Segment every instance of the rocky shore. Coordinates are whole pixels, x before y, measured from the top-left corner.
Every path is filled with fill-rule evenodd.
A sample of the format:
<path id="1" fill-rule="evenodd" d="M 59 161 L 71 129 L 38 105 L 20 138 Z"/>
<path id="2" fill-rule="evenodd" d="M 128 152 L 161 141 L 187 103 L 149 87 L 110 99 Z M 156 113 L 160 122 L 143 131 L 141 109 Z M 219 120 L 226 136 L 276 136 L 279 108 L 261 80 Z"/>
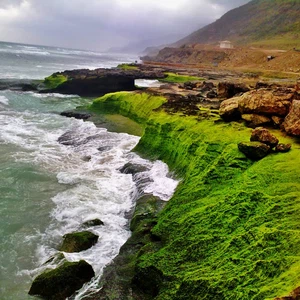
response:
<path id="1" fill-rule="evenodd" d="M 135 151 L 150 158 L 163 159 L 182 181 L 173 198 L 166 204 L 152 195 L 145 195 L 138 199 L 131 221 L 132 236 L 123 246 L 117 258 L 105 270 L 100 285 L 102 290 L 87 299 L 282 299 L 292 291 L 294 295 L 300 279 L 294 269 L 300 257 L 300 252 L 297 246 L 300 239 L 297 233 L 300 202 L 300 188 L 298 184 L 300 162 L 298 138 L 300 134 L 299 83 L 291 81 L 276 82 L 262 81 L 247 74 L 223 71 L 189 69 L 173 66 L 162 66 L 136 65 L 129 69 L 68 71 L 52 75 L 43 85 L 42 92 L 55 92 L 77 94 L 84 96 L 100 96 L 111 93 L 95 100 L 86 109 L 90 115 L 101 113 L 118 113 L 137 121 L 146 129 Z M 134 84 L 134 79 L 159 79 L 164 81 L 170 72 L 175 76 L 195 76 L 200 78 L 196 81 L 166 82 L 158 88 L 137 89 Z M 60 82 L 49 89 L 49 82 L 58 77 Z M 131 167 L 133 176 L 138 170 Z M 254 156 L 258 149 L 259 157 Z M 96 237 L 90 237 L 93 243 Z M 49 299 L 54 296 L 43 296 Z"/>

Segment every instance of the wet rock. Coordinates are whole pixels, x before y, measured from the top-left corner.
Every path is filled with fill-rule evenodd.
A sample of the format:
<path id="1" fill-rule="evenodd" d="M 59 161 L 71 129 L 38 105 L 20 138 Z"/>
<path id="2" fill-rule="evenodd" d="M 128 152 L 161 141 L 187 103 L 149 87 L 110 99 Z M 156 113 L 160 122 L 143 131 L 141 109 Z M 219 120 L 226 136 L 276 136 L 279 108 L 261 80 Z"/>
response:
<path id="1" fill-rule="evenodd" d="M 246 121 L 248 126 L 254 128 L 258 126 L 267 124 L 271 123 L 271 119 L 266 116 L 254 114 L 243 114 L 241 117 L 242 119 Z"/>
<path id="2" fill-rule="evenodd" d="M 218 85 L 217 89 L 217 93 L 219 98 L 224 98 L 226 99 L 231 98 L 238 94 L 248 92 L 250 89 L 244 84 L 240 84 L 225 82 L 220 82 Z"/>
<path id="3" fill-rule="evenodd" d="M 279 141 L 276 136 L 270 133 L 267 129 L 262 127 L 258 127 L 253 130 L 251 136 L 250 141 L 255 141 L 263 143 L 267 145 L 271 148 L 275 147 L 279 142 Z"/>
<path id="4" fill-rule="evenodd" d="M 104 152 L 112 149 L 112 146 L 102 146 L 96 149 L 99 150 L 97 151 Z"/>
<path id="5" fill-rule="evenodd" d="M 79 119 L 86 120 L 91 117 L 91 114 L 86 112 L 72 111 L 65 111 L 61 113 L 60 114 L 60 115 L 65 116 L 70 118 L 73 117 L 76 119 Z"/>
<path id="6" fill-rule="evenodd" d="M 73 138 L 74 133 L 71 131 L 67 131 L 58 138 L 58 142 L 63 145 L 69 146 L 70 145 L 74 145 L 75 142 Z"/>
<path id="7" fill-rule="evenodd" d="M 286 117 L 283 124 L 283 127 L 288 134 L 295 136 L 300 136 L 300 100 L 294 100 L 292 103 L 291 108 L 289 113 Z"/>
<path id="8" fill-rule="evenodd" d="M 71 233 L 64 235 L 64 239 L 62 245 L 59 250 L 61 251 L 70 253 L 75 252 L 80 252 L 90 248 L 95 244 L 97 243 L 99 237 L 96 235 L 88 231 L 84 231 L 82 232 L 77 232 Z"/>
<path id="9" fill-rule="evenodd" d="M 238 107 L 238 102 L 239 98 L 232 98 L 227 100 L 226 100 L 221 103 L 219 113 L 222 118 L 226 121 L 231 121 L 240 119 L 241 115 L 239 110 Z"/>
<path id="10" fill-rule="evenodd" d="M 239 98 L 238 103 L 239 109 L 242 114 L 257 114 L 271 116 L 275 115 L 278 116 L 285 116 L 288 114 L 292 101 L 294 97 L 294 90 L 285 88 L 278 88 L 275 90 L 264 89 L 254 90 L 246 93 Z"/>
<path id="11" fill-rule="evenodd" d="M 245 157 L 247 157 L 253 160 L 259 160 L 265 157 L 269 154 L 270 148 L 269 146 L 263 143 L 257 142 L 242 142 L 238 144 L 238 146 L 239 150 L 247 156 Z"/>
<path id="12" fill-rule="evenodd" d="M 275 147 L 275 151 L 278 152 L 280 152 L 285 153 L 290 151 L 291 149 L 291 145 L 289 144 L 279 144 Z"/>
<path id="13" fill-rule="evenodd" d="M 138 173 L 144 172 L 149 170 L 148 167 L 147 167 L 143 165 L 131 163 L 129 162 L 130 163 L 126 163 L 119 171 L 124 174 L 130 174 L 134 175 Z"/>
<path id="14" fill-rule="evenodd" d="M 85 227 L 89 227 L 100 226 L 104 225 L 104 222 L 99 219 L 92 219 L 94 220 L 89 220 L 83 223 L 82 226 Z"/>
<path id="15" fill-rule="evenodd" d="M 64 259 L 65 261 L 65 257 L 63 253 L 59 252 L 60 253 L 57 253 L 51 257 L 44 263 L 42 264 L 44 265 L 52 263 L 56 264 L 60 264 Z"/>
<path id="16" fill-rule="evenodd" d="M 35 295 L 40 296 L 46 299 L 53 300 L 63 300 L 70 296 L 77 290 L 81 288 L 83 284 L 91 280 L 95 275 L 92 267 L 88 263 L 83 260 L 77 262 L 65 262 L 64 264 L 53 270 L 48 270 L 43 273 L 35 278 L 29 291 L 29 295 Z"/>

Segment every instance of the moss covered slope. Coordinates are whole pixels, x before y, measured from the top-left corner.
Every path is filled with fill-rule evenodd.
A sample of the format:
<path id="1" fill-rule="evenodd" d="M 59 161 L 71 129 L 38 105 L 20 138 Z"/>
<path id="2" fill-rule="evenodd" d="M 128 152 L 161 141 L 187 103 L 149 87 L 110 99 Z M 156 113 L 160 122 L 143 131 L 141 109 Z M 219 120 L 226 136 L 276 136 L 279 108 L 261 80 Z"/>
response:
<path id="1" fill-rule="evenodd" d="M 276 133 L 282 142 L 292 143 L 294 150 L 285 154 L 272 154 L 258 162 L 253 162 L 245 158 L 237 149 L 237 142 L 249 140 L 250 131 L 241 124 L 219 122 L 216 117 L 200 121 L 195 117 L 188 117 L 177 115 L 169 115 L 157 109 L 161 104 L 162 99 L 143 94 L 121 93 L 107 96 L 94 102 L 93 109 L 106 110 L 106 106 L 146 124 L 145 132 L 136 149 L 142 154 L 163 160 L 183 179 L 176 192 L 159 216 L 158 223 L 153 230 L 153 234 L 161 239 L 162 247 L 157 251 L 156 246 L 150 242 L 142 248 L 135 264 L 135 282 L 141 290 L 144 282 L 149 282 L 156 272 L 163 277 L 157 295 L 151 295 L 157 299 L 271 299 L 277 296 L 287 295 L 291 290 L 300 285 L 300 247 L 300 186 L 299 182 L 300 164 L 299 145 L 289 138 L 281 137 Z"/>

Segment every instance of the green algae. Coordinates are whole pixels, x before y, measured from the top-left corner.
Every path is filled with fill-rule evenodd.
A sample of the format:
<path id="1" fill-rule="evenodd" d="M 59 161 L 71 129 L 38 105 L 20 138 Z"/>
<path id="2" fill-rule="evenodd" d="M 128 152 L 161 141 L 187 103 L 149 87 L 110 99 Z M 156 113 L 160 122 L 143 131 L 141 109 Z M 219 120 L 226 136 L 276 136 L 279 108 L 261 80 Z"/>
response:
<path id="1" fill-rule="evenodd" d="M 166 72 L 168 73 L 164 73 L 168 76 L 166 78 L 162 79 L 160 79 L 160 81 L 170 83 L 184 83 L 190 81 L 194 81 L 205 80 L 202 78 L 194 76 L 182 75 Z"/>
<path id="2" fill-rule="evenodd" d="M 52 75 L 47 77 L 44 79 L 44 83 L 48 89 L 54 89 L 58 87 L 60 85 L 68 80 L 69 79 L 65 76 L 60 74 L 52 74 Z"/>
<path id="3" fill-rule="evenodd" d="M 116 67 L 123 70 L 138 70 L 139 68 L 134 64 L 120 64 Z"/>
<path id="4" fill-rule="evenodd" d="M 151 269 L 159 270 L 165 279 L 160 286 L 156 299 L 272 299 L 278 296 L 285 296 L 300 284 L 300 213 L 300 185 L 299 181 L 300 165 L 299 144 L 291 138 L 281 135 L 279 131 L 272 131 L 282 142 L 292 144 L 292 150 L 284 154 L 272 154 L 257 162 L 251 161 L 238 151 L 237 143 L 249 140 L 251 130 L 238 123 L 223 123 L 216 117 L 199 121 L 196 117 L 181 116 L 177 114 L 169 115 L 159 108 L 162 101 L 150 95 L 129 93 L 118 93 L 106 96 L 105 100 L 98 100 L 92 105 L 93 109 L 103 109 L 103 102 L 112 102 L 106 104 L 106 108 L 113 109 L 144 124 L 145 132 L 135 150 L 143 155 L 156 159 L 162 159 L 182 180 L 173 197 L 158 216 L 157 224 L 151 232 L 155 236 L 161 240 L 161 247 L 153 249 L 151 241 L 144 245 L 133 262 L 140 275 Z"/>

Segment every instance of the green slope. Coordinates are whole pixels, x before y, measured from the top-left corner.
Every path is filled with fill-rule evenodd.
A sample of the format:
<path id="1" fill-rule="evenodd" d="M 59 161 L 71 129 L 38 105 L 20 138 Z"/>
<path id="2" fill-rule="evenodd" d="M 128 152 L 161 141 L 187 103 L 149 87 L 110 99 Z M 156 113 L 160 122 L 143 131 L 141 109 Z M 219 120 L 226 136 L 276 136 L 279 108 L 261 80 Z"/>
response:
<path id="1" fill-rule="evenodd" d="M 216 43 L 220 41 L 229 39 L 239 44 L 249 44 L 253 43 L 258 45 L 281 46 L 287 48 L 296 47 L 300 47 L 300 0 L 254 0 L 244 5 L 228 12 L 215 22 L 193 33 L 187 37 L 177 42 L 177 46 L 185 44 L 196 43 Z"/>
<path id="2" fill-rule="evenodd" d="M 150 298 L 160 300 L 183 299 L 228 300 L 273 299 L 277 296 L 287 295 L 300 284 L 300 185 L 299 181 L 300 159 L 299 144 L 291 138 L 282 136 L 279 131 L 274 131 L 281 141 L 292 143 L 292 152 L 284 154 L 271 154 L 257 163 L 247 159 L 237 149 L 237 142 L 249 140 L 251 130 L 238 123 L 225 123 L 212 113 L 209 118 L 189 117 L 177 114 L 170 115 L 157 108 L 164 103 L 162 98 L 145 94 L 125 93 L 117 93 L 108 95 L 95 101 L 92 106 L 92 110 L 113 111 L 132 117 L 145 125 L 145 132 L 135 150 L 149 157 L 164 160 L 182 181 L 173 197 L 159 216 L 157 224 L 152 231 L 156 239 L 145 244 L 132 262 L 135 266 L 136 280 L 140 289 L 147 292 L 146 288 L 158 275 L 159 281 L 158 294 L 152 294 Z M 149 296 L 136 299 L 148 299 Z"/>

